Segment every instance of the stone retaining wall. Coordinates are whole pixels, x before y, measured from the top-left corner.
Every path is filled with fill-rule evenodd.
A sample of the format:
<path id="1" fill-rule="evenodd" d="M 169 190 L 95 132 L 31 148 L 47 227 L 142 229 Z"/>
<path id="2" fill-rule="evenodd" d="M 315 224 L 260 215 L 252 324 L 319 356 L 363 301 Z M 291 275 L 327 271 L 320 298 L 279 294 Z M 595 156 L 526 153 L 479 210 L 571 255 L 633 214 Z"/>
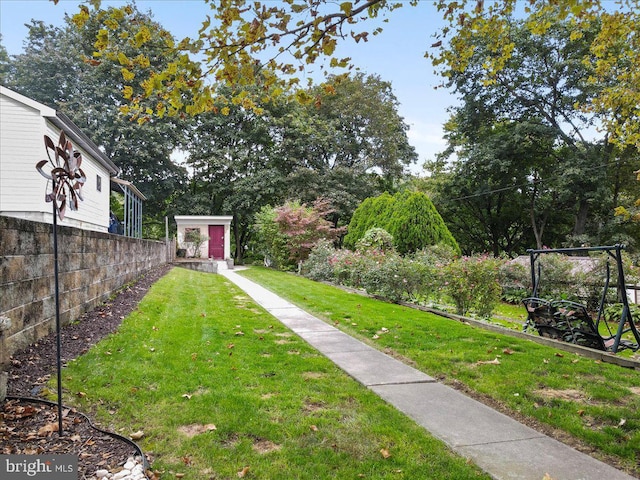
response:
<path id="1" fill-rule="evenodd" d="M 11 355 L 55 330 L 54 262 L 52 225 L 4 216 L 0 216 L 0 317 L 3 321 L 0 330 L 0 367 L 8 361 Z M 61 323 L 66 324 L 108 299 L 119 288 L 151 269 L 171 261 L 172 251 L 163 242 L 137 239 L 63 226 L 58 226 L 59 289 Z"/>

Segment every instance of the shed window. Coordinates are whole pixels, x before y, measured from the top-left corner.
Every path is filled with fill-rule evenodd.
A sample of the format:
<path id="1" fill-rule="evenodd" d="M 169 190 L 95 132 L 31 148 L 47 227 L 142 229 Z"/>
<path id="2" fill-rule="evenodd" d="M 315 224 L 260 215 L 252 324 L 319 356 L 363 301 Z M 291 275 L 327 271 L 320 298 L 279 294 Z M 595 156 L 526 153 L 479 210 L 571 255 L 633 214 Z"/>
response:
<path id="1" fill-rule="evenodd" d="M 101 179 L 100 175 L 96 175 L 96 185 L 97 191 L 101 192 Z"/>
<path id="2" fill-rule="evenodd" d="M 199 228 L 185 228 L 185 241 L 188 242 L 197 243 L 201 233 Z"/>

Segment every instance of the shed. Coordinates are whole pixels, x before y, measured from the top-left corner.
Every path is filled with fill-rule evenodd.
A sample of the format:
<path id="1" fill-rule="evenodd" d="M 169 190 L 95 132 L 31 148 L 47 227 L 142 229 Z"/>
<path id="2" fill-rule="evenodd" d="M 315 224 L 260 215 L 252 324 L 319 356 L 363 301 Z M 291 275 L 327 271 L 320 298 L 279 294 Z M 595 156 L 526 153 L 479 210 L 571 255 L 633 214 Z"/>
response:
<path id="1" fill-rule="evenodd" d="M 210 258 L 216 260 L 225 260 L 231 258 L 231 253 L 230 244 L 232 216 L 186 216 L 175 216 L 175 220 L 177 225 L 177 240 L 178 248 L 182 248 L 186 250 L 187 256 L 203 258 Z M 199 246 L 191 240 L 199 237 L 202 241 Z"/>

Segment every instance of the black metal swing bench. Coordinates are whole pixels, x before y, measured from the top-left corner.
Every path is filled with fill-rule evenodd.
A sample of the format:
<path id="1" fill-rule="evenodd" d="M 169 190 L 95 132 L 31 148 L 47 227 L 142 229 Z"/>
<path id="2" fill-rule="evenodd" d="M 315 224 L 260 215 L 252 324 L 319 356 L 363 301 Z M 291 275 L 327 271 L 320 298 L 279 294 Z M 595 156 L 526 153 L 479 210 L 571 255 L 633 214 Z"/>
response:
<path id="1" fill-rule="evenodd" d="M 523 300 L 527 313 L 527 319 L 524 325 L 524 331 L 537 331 L 540 336 L 559 340 L 599 350 L 615 353 L 624 349 L 638 350 L 640 343 L 640 336 L 633 319 L 628 302 L 621 255 L 622 245 L 609 246 L 532 250 L 527 250 L 530 256 L 533 295 Z M 610 272 L 608 261 L 606 281 L 595 321 L 585 305 L 567 300 L 548 300 L 537 297 L 541 271 L 539 262 L 536 275 L 536 263 L 540 255 L 551 253 L 584 253 L 602 250 L 615 260 L 618 272 L 616 287 L 622 307 L 620 318 L 615 333 L 603 318 L 604 305 L 609 287 Z M 634 337 L 635 343 L 622 337 L 630 333 Z M 603 336 L 600 332 L 601 323 L 608 334 Z"/>

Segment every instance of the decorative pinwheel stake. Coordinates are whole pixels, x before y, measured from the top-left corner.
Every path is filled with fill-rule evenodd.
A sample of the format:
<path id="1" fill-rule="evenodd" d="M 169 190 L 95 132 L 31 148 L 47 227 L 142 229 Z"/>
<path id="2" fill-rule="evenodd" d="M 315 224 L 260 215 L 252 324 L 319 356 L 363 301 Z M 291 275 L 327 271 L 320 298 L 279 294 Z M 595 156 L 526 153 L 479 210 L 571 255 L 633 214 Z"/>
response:
<path id="1" fill-rule="evenodd" d="M 56 147 L 50 137 L 45 134 L 44 139 L 48 160 L 41 160 L 36 165 L 37 171 L 48 180 L 47 185 L 47 192 L 51 183 L 51 191 L 45 194 L 45 202 L 52 202 L 53 208 L 53 227 L 55 306 L 57 350 L 57 386 L 58 408 L 58 435 L 63 436 L 62 413 L 61 353 L 61 337 L 59 287 L 59 273 L 57 227 L 57 219 L 64 220 L 67 204 L 71 210 L 78 210 L 78 201 L 82 200 L 81 189 L 86 180 L 86 176 L 80 168 L 82 161 L 82 156 L 80 152 L 74 150 L 71 142 L 67 138 L 62 130 Z M 46 173 L 43 169 L 49 163 L 51 167 L 50 173 Z"/>
<path id="2" fill-rule="evenodd" d="M 74 151 L 72 143 L 67 138 L 62 130 L 56 147 L 51 139 L 45 134 L 44 139 L 48 160 L 42 160 L 37 163 L 36 168 L 41 175 L 50 180 L 52 187 L 51 192 L 46 194 L 45 199 L 48 203 L 53 201 L 54 215 L 63 220 L 65 216 L 67 204 L 71 210 L 78 210 L 78 200 L 82 201 L 81 189 L 86 180 L 86 176 L 80 167 L 82 160 L 81 152 Z M 52 167 L 49 175 L 43 169 L 48 163 Z"/>

